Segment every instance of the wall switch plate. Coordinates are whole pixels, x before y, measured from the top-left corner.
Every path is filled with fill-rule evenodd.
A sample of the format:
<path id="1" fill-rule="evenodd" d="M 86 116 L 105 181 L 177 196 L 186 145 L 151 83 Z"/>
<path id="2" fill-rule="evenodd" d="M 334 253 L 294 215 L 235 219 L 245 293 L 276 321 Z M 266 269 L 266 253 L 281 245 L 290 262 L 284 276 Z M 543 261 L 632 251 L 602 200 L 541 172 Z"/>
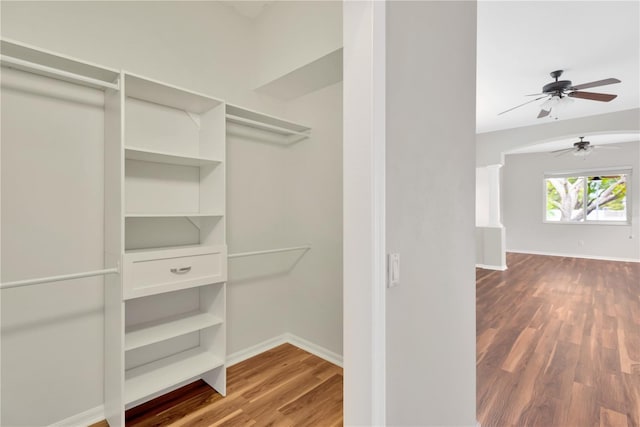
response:
<path id="1" fill-rule="evenodd" d="M 400 282 L 400 254 L 396 253 L 388 254 L 387 265 L 387 287 L 389 288 L 397 286 Z"/>

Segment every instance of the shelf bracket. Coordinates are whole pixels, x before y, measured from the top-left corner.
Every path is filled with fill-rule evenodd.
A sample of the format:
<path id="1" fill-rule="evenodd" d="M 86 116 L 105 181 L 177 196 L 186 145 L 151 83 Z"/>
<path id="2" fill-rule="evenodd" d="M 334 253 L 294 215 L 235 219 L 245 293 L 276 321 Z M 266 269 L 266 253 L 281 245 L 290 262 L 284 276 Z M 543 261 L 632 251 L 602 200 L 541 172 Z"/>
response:
<path id="1" fill-rule="evenodd" d="M 187 216 L 186 219 L 190 222 L 199 230 L 201 229 L 200 219 L 199 218 L 191 217 Z"/>
<path id="2" fill-rule="evenodd" d="M 196 125 L 198 128 L 199 130 L 201 127 L 201 123 L 200 116 L 189 111 L 184 110 L 186 111 L 185 112 Z"/>

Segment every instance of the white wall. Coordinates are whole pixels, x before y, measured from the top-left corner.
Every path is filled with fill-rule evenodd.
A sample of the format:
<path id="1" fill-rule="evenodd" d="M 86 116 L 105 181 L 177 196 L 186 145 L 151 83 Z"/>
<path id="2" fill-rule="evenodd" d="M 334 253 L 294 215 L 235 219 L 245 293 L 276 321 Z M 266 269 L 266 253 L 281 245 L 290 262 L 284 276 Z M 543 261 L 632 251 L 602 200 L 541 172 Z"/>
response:
<path id="1" fill-rule="evenodd" d="M 342 181 L 342 84 L 339 83 L 294 100 L 287 105 L 287 117 L 312 126 L 313 137 L 308 141 L 303 141 L 291 147 L 291 162 L 287 170 L 289 200 L 287 217 L 293 245 L 310 244 L 313 248 L 302 257 L 291 273 L 290 301 L 291 305 L 289 332 L 342 356 Z"/>
<path id="2" fill-rule="evenodd" d="M 291 246 L 288 224 L 290 219 L 287 213 L 289 201 L 286 189 L 290 178 L 287 174 L 289 160 L 287 152 L 281 145 L 262 143 L 249 139 L 230 136 L 227 143 L 227 243 L 230 253 L 245 252 Z M 227 352 L 232 354 L 251 346 L 287 332 L 289 303 L 288 271 L 292 265 L 286 254 L 229 259 L 228 267 L 227 308 Z"/>
<path id="3" fill-rule="evenodd" d="M 388 425 L 471 426 L 476 425 L 475 396 L 475 249 L 474 245 L 475 137 L 476 2 L 389 2 L 388 6 L 387 29 L 387 251 L 401 253 L 401 283 L 387 292 L 387 421 Z M 455 86 L 455 97 L 450 91 Z"/>
<path id="4" fill-rule="evenodd" d="M 476 169 L 476 175 L 475 179 L 476 185 L 476 195 L 475 193 L 476 201 L 476 227 L 489 225 L 490 221 L 490 192 L 489 173 L 488 168 L 480 167 Z"/>
<path id="5" fill-rule="evenodd" d="M 103 95 L 100 91 L 60 82 L 52 86 L 49 79 L 3 68 L 1 105 L 2 215 L 2 282 L 85 271 L 103 268 Z M 90 278 L 47 285 L 3 290 L 1 312 L 2 338 L 2 410 L 0 424 L 10 426 L 42 426 L 102 403 L 103 329 L 103 294 L 102 279 Z"/>
<path id="6" fill-rule="evenodd" d="M 227 147 L 227 186 L 228 242 L 230 253 L 307 245 L 313 247 L 308 253 L 297 252 L 231 259 L 229 263 L 228 316 L 229 325 L 228 352 L 232 354 L 287 332 L 342 355 L 342 260 L 341 247 L 342 237 L 341 110 L 342 90 L 340 83 L 293 101 L 287 108 L 287 117 L 312 127 L 312 137 L 292 145 L 273 144 L 229 135 Z"/>
<path id="7" fill-rule="evenodd" d="M 257 143 L 230 141 L 228 145 L 228 245 L 231 252 L 297 245 L 307 238 L 318 244 L 318 253 L 309 257 L 305 270 L 318 276 L 304 281 L 304 271 L 287 272 L 294 265 L 287 257 L 246 259 L 230 262 L 228 294 L 228 351 L 232 353 L 290 331 L 291 323 L 296 323 L 296 333 L 303 338 L 314 340 L 339 354 L 341 348 L 340 302 L 327 311 L 314 311 L 313 322 L 295 322 L 291 317 L 294 301 L 310 305 L 324 286 L 331 291 L 321 299 L 327 306 L 335 301 L 340 288 L 339 240 L 341 234 L 339 218 L 333 217 L 308 234 L 295 235 L 306 226 L 316 227 L 318 215 L 291 228 L 296 213 L 309 211 L 310 206 L 292 203 L 291 193 L 304 191 L 286 174 L 319 156 L 339 169 L 340 153 L 336 151 L 340 126 L 336 110 L 317 118 L 320 107 L 315 105 L 339 106 L 339 90 L 335 87 L 326 93 L 302 99 L 290 113 L 314 119 L 308 121 L 319 135 L 319 142 L 312 139 L 290 149 Z M 256 23 L 238 15 L 229 7 L 217 2 L 2 2 L 2 36 L 115 68 L 119 68 L 225 99 L 231 102 L 277 115 L 283 115 L 287 104 L 252 92 L 259 71 Z M 40 296 L 39 289 L 3 291 L 2 397 L 3 401 L 2 425 L 45 425 L 102 404 L 102 303 L 101 284 L 98 292 L 79 301 L 76 289 L 62 286 L 53 301 L 60 301 L 51 316 L 76 311 L 86 314 L 85 318 L 67 317 L 55 336 L 73 336 L 74 342 L 89 343 L 79 348 L 60 344 L 50 362 L 44 362 L 52 353 L 46 351 L 30 352 L 15 343 L 37 345 L 20 325 L 32 322 L 29 303 L 14 304 L 9 292 Z M 304 179 L 313 187 L 319 214 L 339 215 L 340 191 L 336 184 L 337 176 L 332 176 L 328 190 L 321 186 L 330 167 L 319 168 L 314 165 Z M 58 384 L 57 393 L 47 395 L 50 406 L 37 411 L 26 410 L 34 405 L 21 390 L 23 385 L 36 384 Z M 102 225 L 93 231 L 82 232 L 81 236 L 91 236 L 88 242 L 69 239 L 68 243 L 91 245 L 95 251 L 86 250 L 86 256 L 98 256 L 98 264 L 76 269 L 75 261 L 65 272 L 101 267 Z M 72 381 L 61 381 L 55 369 L 32 370 L 33 365 L 46 367 L 59 360 L 80 367 Z M 97 158 L 98 166 L 90 168 L 91 195 L 101 200 L 102 179 L 101 158 Z M 306 29 L 300 26 L 296 31 L 288 30 L 286 42 L 297 43 Z M 57 165 L 63 170 L 84 162 L 70 157 Z M 302 2 L 306 7 L 296 9 L 298 14 L 315 15 L 315 5 Z M 86 198 L 82 192 L 71 192 L 72 203 L 84 203 Z M 4 269 L 13 251 L 3 247 L 2 258 Z M 12 212 L 3 192 L 3 219 Z M 4 339 L 5 325 L 17 335 L 13 341 Z M 51 232 L 56 229 L 45 220 L 41 225 Z M 70 254 L 69 260 L 75 260 L 74 252 L 60 251 L 59 256 Z M 285 64 L 287 49 L 283 48 L 279 59 Z M 2 240 L 11 243 L 5 237 L 8 227 L 3 227 Z M 38 276 L 40 272 L 35 267 L 28 276 Z M 23 170 L 37 176 L 38 168 Z M 25 278 L 4 275 L 3 280 Z M 102 212 L 101 205 L 95 204 L 96 212 Z M 34 263 L 40 263 L 42 258 L 34 256 Z M 3 187 L 5 173 L 3 157 Z M 5 376 L 10 369 L 15 374 Z"/>
<path id="8" fill-rule="evenodd" d="M 257 45 L 259 73 L 254 87 L 259 87 L 332 52 L 342 47 L 342 2 L 333 0 L 322 0 L 320 1 L 283 1 L 273 2 L 260 17 L 257 23 Z"/>
<path id="9" fill-rule="evenodd" d="M 99 64 L 132 72 L 236 102 L 263 107 L 263 103 L 270 103 L 273 109 L 279 105 L 251 92 L 251 82 L 255 81 L 257 62 L 255 51 L 256 38 L 253 23 L 235 13 L 232 9 L 217 2 L 148 2 L 142 1 L 118 2 L 22 2 L 2 1 L 2 36 L 7 37 Z"/>
<path id="10" fill-rule="evenodd" d="M 504 221 L 507 233 L 507 251 L 535 252 L 573 256 L 633 260 L 640 261 L 640 187 L 638 177 L 640 170 L 640 142 L 616 145 L 623 148 L 616 150 L 597 150 L 587 157 L 577 157 L 569 154 L 557 157 L 547 153 L 515 154 L 505 156 L 505 164 L 503 168 L 503 185 Z M 632 214 L 631 225 L 553 224 L 543 222 L 544 203 L 543 180 L 545 172 L 561 172 L 613 167 L 632 166 L 634 171 L 629 185 Z"/>

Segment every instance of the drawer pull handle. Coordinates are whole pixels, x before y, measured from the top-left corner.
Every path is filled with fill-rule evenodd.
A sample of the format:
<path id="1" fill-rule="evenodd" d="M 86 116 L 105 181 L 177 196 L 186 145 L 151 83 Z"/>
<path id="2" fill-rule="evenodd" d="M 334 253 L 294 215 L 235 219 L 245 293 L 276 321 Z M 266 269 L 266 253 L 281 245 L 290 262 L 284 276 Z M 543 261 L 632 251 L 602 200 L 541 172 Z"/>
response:
<path id="1" fill-rule="evenodd" d="M 177 268 L 172 268 L 169 270 L 173 273 L 178 274 L 183 274 L 187 273 L 191 270 L 191 266 L 187 267 Z"/>

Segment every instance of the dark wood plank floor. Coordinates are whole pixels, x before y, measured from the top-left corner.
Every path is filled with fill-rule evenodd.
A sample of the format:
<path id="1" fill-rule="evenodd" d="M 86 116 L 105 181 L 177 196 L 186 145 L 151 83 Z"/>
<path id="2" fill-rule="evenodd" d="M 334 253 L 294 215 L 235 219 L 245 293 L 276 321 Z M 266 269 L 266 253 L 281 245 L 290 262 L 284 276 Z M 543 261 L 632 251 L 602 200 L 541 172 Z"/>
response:
<path id="1" fill-rule="evenodd" d="M 231 367 L 227 371 L 227 394 L 224 398 L 202 381 L 196 382 L 126 412 L 126 423 L 128 427 L 172 426 L 177 427 L 198 427 L 229 426 L 327 427 L 342 426 L 343 416 L 343 373 L 341 368 L 289 344 L 284 344 Z M 104 421 L 89 427 L 104 427 L 109 425 Z"/>
<path id="2" fill-rule="evenodd" d="M 518 254 L 507 254 L 509 270 L 503 272 L 477 269 L 477 401 L 478 419 L 483 427 L 528 426 L 555 427 L 571 427 L 640 426 L 640 263 L 629 263 Z"/>

